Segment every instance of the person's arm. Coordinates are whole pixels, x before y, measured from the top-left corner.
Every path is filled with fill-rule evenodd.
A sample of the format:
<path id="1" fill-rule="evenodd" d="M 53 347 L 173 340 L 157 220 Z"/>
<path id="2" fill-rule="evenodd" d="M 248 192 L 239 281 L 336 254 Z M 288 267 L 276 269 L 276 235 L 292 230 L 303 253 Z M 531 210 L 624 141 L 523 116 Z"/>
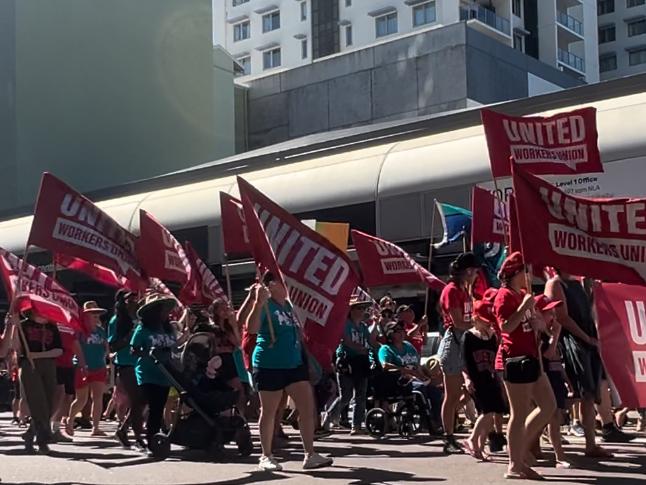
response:
<path id="1" fill-rule="evenodd" d="M 78 338 L 75 338 L 74 342 L 72 345 L 72 349 L 77 358 L 78 362 L 78 365 L 80 369 L 87 369 L 87 365 L 86 363 L 84 354 Z"/>
<path id="2" fill-rule="evenodd" d="M 569 315 L 566 297 L 560 282 L 556 279 L 551 279 L 547 282 L 544 293 L 551 299 L 562 301 L 562 304 L 555 308 L 556 316 L 559 323 L 564 329 L 582 341 L 593 346 L 597 346 L 599 342 L 595 338 L 588 336 Z"/>
<path id="3" fill-rule="evenodd" d="M 7 321 L 3 334 L 0 341 L 0 358 L 6 358 L 10 350 L 13 346 L 14 341 L 15 337 L 15 317 L 10 317 Z"/>
<path id="4" fill-rule="evenodd" d="M 40 352 L 33 352 L 30 354 L 33 360 L 34 359 L 57 358 L 63 354 L 63 350 L 62 341 L 59 331 L 56 325 L 52 325 L 51 329 L 53 342 L 51 350 Z M 47 331 L 44 328 L 43 331 Z"/>
<path id="5" fill-rule="evenodd" d="M 253 305 L 252 290 L 247 295 L 241 306 L 238 311 L 237 316 L 237 321 L 239 325 L 241 330 L 246 323 L 247 319 L 252 311 Z"/>
<path id="6" fill-rule="evenodd" d="M 512 333 L 522 323 L 525 318 L 527 310 L 533 309 L 534 303 L 533 296 L 529 293 L 525 295 L 525 296 L 522 302 L 518 308 L 508 317 L 504 320 L 501 326 L 502 331 L 508 334 Z"/>
<path id="7" fill-rule="evenodd" d="M 363 354 L 367 353 L 367 349 L 363 346 L 359 344 L 352 341 L 351 328 L 350 330 L 347 325 L 342 336 L 341 341 L 343 345 L 359 353 Z"/>
<path id="8" fill-rule="evenodd" d="M 269 290 L 264 286 L 259 284 L 252 289 L 253 295 L 253 305 L 246 322 L 247 331 L 252 334 L 258 334 L 259 330 L 260 330 L 262 314 L 269 297 Z"/>
<path id="9" fill-rule="evenodd" d="M 556 360 L 558 353 L 558 344 L 561 330 L 561 326 L 557 321 L 553 321 L 551 327 L 551 335 L 548 347 L 546 349 L 543 353 L 544 357 L 550 360 Z"/>
<path id="10" fill-rule="evenodd" d="M 239 323 L 236 313 L 232 307 L 229 307 L 229 311 L 227 317 L 227 336 L 230 342 L 234 347 L 238 347 L 241 345 L 241 341 L 240 330 L 242 326 Z"/>

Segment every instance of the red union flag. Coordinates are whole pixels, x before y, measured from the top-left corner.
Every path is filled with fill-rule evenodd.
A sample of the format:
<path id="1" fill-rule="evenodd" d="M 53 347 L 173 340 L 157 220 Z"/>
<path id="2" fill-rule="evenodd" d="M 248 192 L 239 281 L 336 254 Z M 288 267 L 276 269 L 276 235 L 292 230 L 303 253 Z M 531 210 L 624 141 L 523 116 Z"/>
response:
<path id="1" fill-rule="evenodd" d="M 510 157 L 534 174 L 572 174 L 596 172 L 604 172 L 597 143 L 596 108 L 588 107 L 548 117 L 523 117 L 509 116 L 486 109 L 480 111 L 488 147 L 493 178 L 511 175 Z"/>
<path id="2" fill-rule="evenodd" d="M 44 173 L 42 179 L 28 242 L 53 252 L 79 258 L 112 269 L 118 274 L 134 281 L 142 277 L 136 258 L 135 243 L 136 238 L 88 199 L 49 173 Z"/>
<path id="3" fill-rule="evenodd" d="M 185 303 L 199 303 L 205 305 L 211 304 L 214 300 L 220 298 L 228 300 L 221 286 L 216 278 L 208 267 L 200 258 L 190 243 L 186 240 L 185 245 L 186 253 L 191 266 L 191 279 L 187 285 L 183 288 L 180 294 L 180 299 Z"/>
<path id="4" fill-rule="evenodd" d="M 248 254 L 251 252 L 250 243 L 244 212 L 241 201 L 224 192 L 220 192 L 221 216 L 222 231 L 225 253 L 230 254 Z"/>
<path id="5" fill-rule="evenodd" d="M 598 327 L 601 346 L 601 352 L 605 366 L 618 390 L 623 406 L 631 408 L 639 408 L 646 407 L 646 287 L 604 283 L 595 285 L 594 294 L 598 320 Z"/>
<path id="6" fill-rule="evenodd" d="M 137 291 L 138 287 L 137 284 L 133 284 L 124 277 L 118 275 L 112 270 L 93 263 L 88 262 L 82 259 L 60 254 L 55 254 L 54 259 L 54 264 L 69 269 L 84 273 L 100 283 L 116 288 L 126 288 Z"/>
<path id="7" fill-rule="evenodd" d="M 140 210 L 140 236 L 136 243 L 137 257 L 143 269 L 147 275 L 157 277 L 163 280 L 186 284 L 191 276 L 191 266 L 183 247 L 169 231 L 144 210 Z"/>
<path id="8" fill-rule="evenodd" d="M 516 207 L 515 197 L 510 193 L 508 200 L 509 214 L 510 225 L 509 223 L 509 254 L 510 254 L 516 251 L 522 251 L 522 248 L 520 236 L 520 231 L 517 214 Z"/>
<path id="9" fill-rule="evenodd" d="M 446 284 L 420 265 L 405 251 L 391 242 L 372 236 L 356 230 L 351 230 L 352 237 L 362 271 L 364 284 L 369 287 L 374 286 L 422 283 L 441 292 Z"/>
<path id="10" fill-rule="evenodd" d="M 490 191 L 474 186 L 472 193 L 472 226 L 471 224 L 472 245 L 479 243 L 505 243 L 505 238 L 509 223 L 509 214 L 508 205 L 497 198 Z"/>
<path id="11" fill-rule="evenodd" d="M 525 261 L 538 267 L 549 266 L 562 269 L 571 274 L 586 276 L 609 282 L 620 282 L 628 284 L 646 284 L 646 199 L 613 198 L 609 199 L 592 199 L 568 195 L 549 183 L 529 173 L 524 169 L 514 164 L 513 181 L 517 214 L 520 230 L 520 236 Z"/>
<path id="12" fill-rule="evenodd" d="M 15 255 L 5 250 L 0 247 L 0 269 L 9 300 L 15 299 L 15 310 L 20 311 L 30 309 L 40 316 L 58 324 L 66 324 L 76 329 L 82 329 L 79 308 L 75 300 L 64 287 L 31 264 L 25 263 Z M 22 278 L 18 277 L 22 269 Z M 18 289 L 18 282 L 20 278 L 20 289 Z"/>
<path id="13" fill-rule="evenodd" d="M 278 275 L 282 274 L 297 316 L 301 322 L 308 340 L 329 348 L 336 348 L 342 334 L 348 311 L 350 297 L 359 280 L 348 257 L 331 242 L 301 222 L 261 193 L 243 179 L 237 177 L 255 261 Z"/>

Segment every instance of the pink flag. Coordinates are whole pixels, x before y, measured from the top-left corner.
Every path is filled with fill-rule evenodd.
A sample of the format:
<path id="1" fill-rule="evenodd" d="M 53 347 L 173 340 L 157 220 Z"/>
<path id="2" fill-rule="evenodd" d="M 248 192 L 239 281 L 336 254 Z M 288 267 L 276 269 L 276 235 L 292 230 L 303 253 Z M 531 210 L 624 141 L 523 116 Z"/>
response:
<path id="1" fill-rule="evenodd" d="M 208 305 L 218 298 L 229 300 L 218 281 L 209 268 L 200 258 L 190 243 L 186 240 L 185 245 L 186 254 L 191 265 L 191 279 L 187 285 L 183 288 L 180 294 L 180 299 L 187 304 L 198 303 Z"/>

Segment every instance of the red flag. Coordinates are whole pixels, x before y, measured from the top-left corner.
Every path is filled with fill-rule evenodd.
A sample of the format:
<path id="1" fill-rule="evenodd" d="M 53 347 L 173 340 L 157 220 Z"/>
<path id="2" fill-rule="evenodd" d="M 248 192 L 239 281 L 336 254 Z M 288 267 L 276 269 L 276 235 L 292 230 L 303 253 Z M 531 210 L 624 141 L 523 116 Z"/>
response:
<path id="1" fill-rule="evenodd" d="M 369 287 L 374 286 L 422 283 L 433 289 L 440 291 L 444 288 L 445 283 L 420 265 L 405 251 L 391 242 L 372 236 L 356 230 L 351 230 L 352 237 L 362 271 L 365 285 Z"/>
<path id="2" fill-rule="evenodd" d="M 58 324 L 65 324 L 78 330 L 83 329 L 80 316 L 80 310 L 76 302 L 69 292 L 56 281 L 31 264 L 26 263 L 15 255 L 5 250 L 0 247 L 0 268 L 9 300 L 16 299 L 15 306 L 16 311 L 23 311 L 29 309 L 40 316 Z M 20 290 L 16 289 L 20 278 Z M 22 278 L 18 277 L 22 271 Z"/>
<path id="3" fill-rule="evenodd" d="M 206 305 L 210 304 L 214 300 L 220 298 L 228 300 L 225 293 L 220 285 L 218 281 L 209 268 L 199 257 L 190 243 L 186 240 L 185 245 L 186 253 L 191 266 L 191 279 L 188 284 L 184 287 L 180 293 L 180 299 L 186 303 L 198 303 Z"/>
<path id="4" fill-rule="evenodd" d="M 595 285 L 594 293 L 602 358 L 606 369 L 609 373 L 618 391 L 622 401 L 622 406 L 630 408 L 639 408 L 646 407 L 646 287 L 603 283 Z"/>
<path id="5" fill-rule="evenodd" d="M 502 177 L 511 175 L 510 158 L 514 158 L 516 162 L 536 174 L 572 174 L 596 172 L 604 172 L 597 143 L 596 108 L 588 107 L 548 117 L 525 117 L 509 116 L 486 109 L 481 109 L 481 116 L 486 137 L 493 177 Z"/>
<path id="6" fill-rule="evenodd" d="M 144 210 L 140 210 L 140 236 L 136 243 L 137 255 L 139 262 L 147 275 L 157 277 L 163 280 L 186 284 L 191 276 L 191 266 L 183 247 L 169 231 Z"/>
<path id="7" fill-rule="evenodd" d="M 131 290 L 137 290 L 137 286 L 128 281 L 125 277 L 119 276 L 112 270 L 96 264 L 91 263 L 81 259 L 59 254 L 54 254 L 54 264 L 69 269 L 81 272 L 89 276 L 93 279 L 108 286 L 116 288 L 127 288 Z"/>
<path id="8" fill-rule="evenodd" d="M 250 242 L 243 209 L 242 202 L 226 193 L 220 191 L 221 217 L 222 231 L 225 253 L 230 254 L 249 254 L 251 251 Z"/>
<path id="9" fill-rule="evenodd" d="M 550 266 L 561 269 L 571 274 L 586 276 L 609 282 L 620 282 L 628 284 L 646 284 L 646 199 L 613 198 L 609 199 L 595 199 L 571 196 L 514 164 L 513 184 L 523 252 L 526 262 L 533 264 L 537 267 Z"/>
<path id="10" fill-rule="evenodd" d="M 515 196 L 509 193 L 508 204 L 510 220 L 509 229 L 509 242 L 510 246 L 508 254 L 510 254 L 516 251 L 522 251 L 522 248 L 520 236 L 520 228 L 519 226 L 516 208 Z"/>
<path id="11" fill-rule="evenodd" d="M 471 228 L 472 242 L 472 246 L 478 243 L 505 243 L 505 232 L 508 231 L 509 217 L 509 212 L 508 205 L 500 200 L 492 193 L 487 190 L 474 186 L 472 192 L 472 224 Z"/>
<path id="12" fill-rule="evenodd" d="M 145 293 L 157 293 L 168 296 L 176 300 L 177 305 L 173 311 L 170 316 L 171 320 L 179 321 L 185 309 L 185 306 L 159 278 L 151 277 L 148 280 L 148 286 Z"/>
<path id="13" fill-rule="evenodd" d="M 278 275 L 283 274 L 295 312 L 303 325 L 306 339 L 331 350 L 338 345 L 347 317 L 350 297 L 359 280 L 348 257 L 327 239 L 308 227 L 258 191 L 242 178 L 237 177 L 255 261 Z"/>
<path id="14" fill-rule="evenodd" d="M 126 230 L 88 199 L 49 173 L 44 173 L 42 179 L 28 242 L 56 253 L 64 254 L 104 266 L 133 281 L 142 277 L 136 258 L 135 245 L 135 236 Z"/>

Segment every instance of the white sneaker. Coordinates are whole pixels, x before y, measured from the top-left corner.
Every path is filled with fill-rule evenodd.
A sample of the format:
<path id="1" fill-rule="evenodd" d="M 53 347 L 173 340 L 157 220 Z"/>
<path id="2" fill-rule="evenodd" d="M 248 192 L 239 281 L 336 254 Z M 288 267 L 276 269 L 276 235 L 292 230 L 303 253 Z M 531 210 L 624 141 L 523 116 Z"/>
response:
<path id="1" fill-rule="evenodd" d="M 261 456 L 259 462 L 258 469 L 262 471 L 271 471 L 269 472 L 278 471 L 282 471 L 282 465 L 276 461 L 273 456 L 266 457 L 268 456 Z"/>
<path id="2" fill-rule="evenodd" d="M 314 454 L 306 455 L 303 464 L 303 469 L 315 469 L 330 466 L 333 464 L 333 459 L 329 457 L 325 457 L 317 453 L 312 453 Z"/>

